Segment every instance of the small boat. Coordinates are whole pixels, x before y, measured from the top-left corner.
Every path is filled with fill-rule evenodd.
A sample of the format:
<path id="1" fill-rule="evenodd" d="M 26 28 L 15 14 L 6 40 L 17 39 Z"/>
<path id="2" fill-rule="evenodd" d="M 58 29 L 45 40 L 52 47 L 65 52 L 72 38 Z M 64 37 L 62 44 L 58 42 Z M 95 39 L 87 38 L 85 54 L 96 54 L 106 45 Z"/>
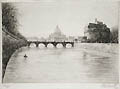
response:
<path id="1" fill-rule="evenodd" d="M 24 57 L 25 58 L 29 57 L 25 54 Z"/>

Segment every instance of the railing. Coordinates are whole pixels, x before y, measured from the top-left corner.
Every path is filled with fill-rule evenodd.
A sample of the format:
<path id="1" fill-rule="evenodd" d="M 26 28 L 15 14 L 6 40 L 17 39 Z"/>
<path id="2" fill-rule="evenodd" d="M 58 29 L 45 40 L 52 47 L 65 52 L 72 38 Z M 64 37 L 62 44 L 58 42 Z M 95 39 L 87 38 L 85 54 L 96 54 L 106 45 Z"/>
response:
<path id="1" fill-rule="evenodd" d="M 51 41 L 47 40 L 49 41 L 46 40 L 44 41 L 27 41 L 30 42 L 34 42 L 32 43 L 37 42 L 62 42 L 60 43 L 67 42 L 75 42 L 73 41 Z"/>

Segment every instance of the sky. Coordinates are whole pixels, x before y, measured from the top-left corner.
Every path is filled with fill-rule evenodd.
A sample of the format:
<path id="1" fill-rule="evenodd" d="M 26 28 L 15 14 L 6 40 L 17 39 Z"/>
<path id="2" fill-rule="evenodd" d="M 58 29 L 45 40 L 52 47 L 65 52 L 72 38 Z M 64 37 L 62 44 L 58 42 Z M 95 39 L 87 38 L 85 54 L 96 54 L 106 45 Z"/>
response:
<path id="1" fill-rule="evenodd" d="M 97 21 L 101 21 L 104 23 L 110 28 L 114 26 L 118 25 L 118 4 L 117 2 L 102 0 L 80 0 L 39 0 L 39 3 L 38 1 L 34 2 L 24 2 L 14 3 L 18 9 L 19 14 L 18 19 L 18 20 L 20 24 L 19 29 L 20 33 L 26 37 L 48 37 L 49 35 L 49 34 L 53 33 L 57 25 L 58 25 L 61 30 L 65 35 L 70 36 L 83 36 L 84 34 L 84 27 L 90 23 L 90 22 L 94 22 L 96 17 L 99 20 Z"/>

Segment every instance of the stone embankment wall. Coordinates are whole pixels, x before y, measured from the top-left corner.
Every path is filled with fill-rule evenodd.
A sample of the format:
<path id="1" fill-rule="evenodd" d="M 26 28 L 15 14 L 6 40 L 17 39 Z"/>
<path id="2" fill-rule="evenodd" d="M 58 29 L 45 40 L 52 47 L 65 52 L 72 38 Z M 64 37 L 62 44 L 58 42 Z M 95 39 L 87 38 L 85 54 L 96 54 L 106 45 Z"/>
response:
<path id="1" fill-rule="evenodd" d="M 20 48 L 24 46 L 26 46 L 26 41 L 23 39 L 18 38 L 18 37 L 13 35 L 10 33 L 6 31 L 2 31 L 2 79 L 4 76 L 7 64 L 8 63 L 10 58 L 15 51 Z"/>

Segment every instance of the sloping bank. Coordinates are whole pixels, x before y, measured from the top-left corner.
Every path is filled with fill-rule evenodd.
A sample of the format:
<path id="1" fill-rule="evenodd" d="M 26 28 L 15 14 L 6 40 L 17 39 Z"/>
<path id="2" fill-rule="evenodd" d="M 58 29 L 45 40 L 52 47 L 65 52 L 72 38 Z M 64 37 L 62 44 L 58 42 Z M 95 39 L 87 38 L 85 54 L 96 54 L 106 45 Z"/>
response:
<path id="1" fill-rule="evenodd" d="M 98 51 L 103 52 L 115 54 L 118 54 L 119 52 L 119 44 L 113 43 L 80 43 L 80 45 L 79 46 L 85 49 Z"/>
<path id="2" fill-rule="evenodd" d="M 15 51 L 20 48 L 24 46 L 26 46 L 26 40 L 25 39 L 21 39 L 18 37 L 13 35 L 8 32 L 6 32 L 2 31 L 2 79 L 4 76 L 7 65 L 7 63 L 8 63 L 10 58 Z"/>

